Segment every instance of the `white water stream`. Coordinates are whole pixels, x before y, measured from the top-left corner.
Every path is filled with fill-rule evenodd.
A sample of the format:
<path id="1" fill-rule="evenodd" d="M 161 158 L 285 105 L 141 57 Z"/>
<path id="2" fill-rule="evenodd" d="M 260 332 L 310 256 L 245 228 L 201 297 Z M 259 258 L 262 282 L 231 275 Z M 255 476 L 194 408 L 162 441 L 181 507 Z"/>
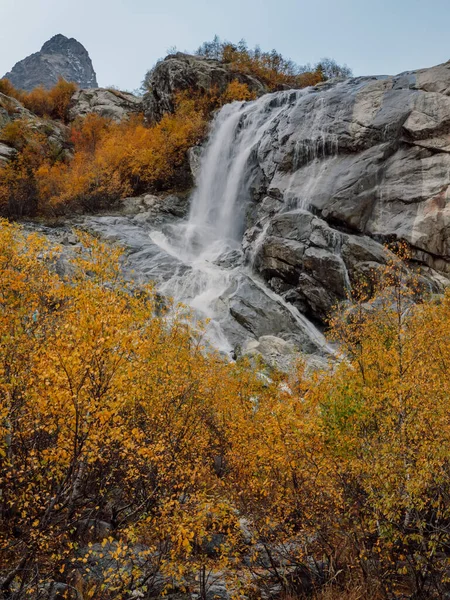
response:
<path id="1" fill-rule="evenodd" d="M 307 352 L 330 352 L 323 336 L 299 311 L 274 292 L 253 272 L 251 264 L 245 264 L 242 242 L 253 188 L 258 186 L 261 173 L 256 156 L 266 140 L 277 136 L 277 127 L 280 121 L 289 122 L 290 113 L 306 91 L 288 91 L 264 96 L 254 102 L 229 104 L 222 108 L 212 124 L 208 142 L 202 154 L 197 187 L 193 194 L 188 218 L 157 227 L 151 218 L 137 221 L 126 217 L 91 217 L 87 225 L 108 237 L 116 239 L 129 250 L 129 259 L 137 279 L 155 280 L 161 294 L 191 308 L 194 319 L 209 320 L 205 335 L 208 342 L 219 350 L 231 355 L 236 347 L 247 340 L 270 334 L 293 341 Z"/>
<path id="2" fill-rule="evenodd" d="M 253 182 L 255 161 L 251 159 L 252 153 L 257 151 L 260 141 L 283 110 L 287 110 L 303 92 L 287 92 L 263 97 L 257 101 L 249 103 L 235 103 L 225 106 L 218 114 L 213 124 L 209 140 L 202 157 L 197 188 L 193 194 L 188 222 L 173 224 L 166 233 L 154 230 L 150 234 L 151 240 L 162 250 L 190 269 L 177 270 L 159 286 L 160 292 L 190 306 L 200 318 L 211 319 L 207 331 L 207 337 L 214 346 L 225 352 L 231 352 L 234 346 L 223 325 L 230 319 L 226 300 L 239 288 L 242 274 L 251 281 L 252 287 L 282 311 L 289 313 L 292 320 L 319 348 L 326 349 L 326 342 L 322 335 L 303 315 L 268 288 L 242 262 L 241 241 L 245 226 L 245 218 Z"/>

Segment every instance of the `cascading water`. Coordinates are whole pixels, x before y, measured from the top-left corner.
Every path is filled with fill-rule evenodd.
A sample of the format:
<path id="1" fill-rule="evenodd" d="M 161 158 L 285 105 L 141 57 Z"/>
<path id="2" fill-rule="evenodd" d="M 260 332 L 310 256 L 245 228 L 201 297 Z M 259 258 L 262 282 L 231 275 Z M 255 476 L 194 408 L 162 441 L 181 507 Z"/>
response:
<path id="1" fill-rule="evenodd" d="M 241 244 L 245 223 L 246 212 L 255 180 L 255 162 L 252 158 L 252 153 L 256 152 L 262 138 L 283 111 L 287 111 L 303 92 L 289 91 L 264 97 L 258 101 L 247 103 L 235 103 L 225 106 L 218 114 L 213 124 L 208 144 L 203 154 L 197 188 L 193 194 L 188 223 L 177 224 L 169 228 L 163 236 L 159 231 L 150 234 L 152 240 L 182 263 L 189 266 L 188 270 L 177 271 L 159 287 L 161 292 L 189 305 L 202 317 L 211 319 L 207 335 L 212 344 L 222 350 L 231 352 L 238 337 L 236 323 L 231 324 L 229 299 L 250 288 L 252 295 L 260 294 L 273 304 L 277 304 L 280 311 L 287 312 L 293 328 L 301 328 L 303 336 L 312 338 L 317 347 L 325 347 L 323 337 L 301 314 L 258 281 L 248 268 L 244 267 Z"/>
<path id="2" fill-rule="evenodd" d="M 189 219 L 149 231 L 152 248 L 144 249 L 130 231 L 128 240 L 127 227 L 122 228 L 119 238 L 127 246 L 137 245 L 139 258 L 145 257 L 145 273 L 157 280 L 160 293 L 193 309 L 195 318 L 209 319 L 205 337 L 216 348 L 229 354 L 248 338 L 271 334 L 294 340 L 305 350 L 311 352 L 328 351 L 325 340 L 318 330 L 300 313 L 264 285 L 244 262 L 242 238 L 246 224 L 246 214 L 251 198 L 253 188 L 258 186 L 258 178 L 261 174 L 254 156 L 260 149 L 261 140 L 291 110 L 304 92 L 291 90 L 265 96 L 254 102 L 244 103 L 235 102 L 222 108 L 213 122 L 208 143 L 203 153 L 197 188 L 192 195 Z"/>

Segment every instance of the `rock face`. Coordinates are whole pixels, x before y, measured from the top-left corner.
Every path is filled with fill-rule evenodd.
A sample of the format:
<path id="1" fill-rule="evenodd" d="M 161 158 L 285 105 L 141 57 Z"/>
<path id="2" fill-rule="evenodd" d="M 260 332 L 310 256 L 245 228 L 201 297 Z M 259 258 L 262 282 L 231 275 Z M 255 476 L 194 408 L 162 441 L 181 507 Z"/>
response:
<path id="1" fill-rule="evenodd" d="M 111 118 L 116 121 L 120 121 L 132 114 L 143 113 L 143 101 L 141 97 L 134 96 L 133 94 L 112 89 L 95 88 L 97 89 L 81 89 L 75 92 L 72 98 L 72 105 L 69 116 L 72 121 L 78 117 L 83 117 L 90 113 L 95 113 L 103 117 Z"/>
<path id="2" fill-rule="evenodd" d="M 126 216 L 89 219 L 88 227 L 127 246 L 133 270 L 144 280 L 156 279 L 161 293 L 192 307 L 210 319 L 210 341 L 225 352 L 261 357 L 270 365 L 286 369 L 296 360 L 296 351 L 325 356 L 333 351 L 319 335 L 334 304 L 345 299 L 356 282 L 384 266 L 391 255 L 384 244 L 404 240 L 409 244 L 415 263 L 430 291 L 439 291 L 450 280 L 450 63 L 433 68 L 392 77 L 357 78 L 301 90 L 289 90 L 266 95 L 251 103 L 235 103 L 222 108 L 211 127 L 210 140 L 202 150 L 192 150 L 190 160 L 199 186 L 193 195 L 187 223 L 177 199 L 168 199 L 166 215 L 156 198 L 128 199 L 124 205 Z"/>
<path id="3" fill-rule="evenodd" d="M 248 259 L 274 290 L 305 314 L 322 322 L 333 305 L 345 298 L 354 281 L 386 262 L 389 253 L 384 247 L 385 243 L 403 239 L 409 244 L 414 261 L 420 265 L 431 288 L 435 289 L 448 280 L 450 267 L 450 62 L 433 68 L 389 77 L 358 78 L 308 89 L 274 94 L 270 125 L 255 143 L 250 156 L 247 171 L 253 175 L 249 184 L 250 206 L 244 238 L 244 248 Z"/>
<path id="4" fill-rule="evenodd" d="M 173 111 L 175 94 L 185 90 L 196 91 L 194 90 L 206 91 L 215 88 L 223 92 L 231 81 L 236 80 L 247 85 L 251 91 L 255 92 L 258 96 L 267 92 L 265 86 L 255 78 L 249 75 L 233 71 L 225 64 L 213 59 L 207 59 L 182 53 L 178 53 L 169 56 L 157 64 L 148 77 L 148 83 L 150 90 L 144 97 L 144 105 L 146 117 L 150 122 L 160 120 L 165 113 Z"/>
<path id="5" fill-rule="evenodd" d="M 53 37 L 42 46 L 41 50 L 16 63 L 10 72 L 3 75 L 17 88 L 29 91 L 42 84 L 45 88 L 50 88 L 57 83 L 59 77 L 61 76 L 68 81 L 75 82 L 81 88 L 94 88 L 98 86 L 94 69 L 88 53 L 84 46 L 75 39 L 59 34 Z"/>

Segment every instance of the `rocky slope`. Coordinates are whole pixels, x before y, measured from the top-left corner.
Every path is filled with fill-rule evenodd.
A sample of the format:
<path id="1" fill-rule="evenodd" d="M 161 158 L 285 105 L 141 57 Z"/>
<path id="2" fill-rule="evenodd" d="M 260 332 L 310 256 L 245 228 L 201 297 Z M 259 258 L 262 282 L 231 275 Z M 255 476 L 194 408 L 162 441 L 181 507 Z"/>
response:
<path id="1" fill-rule="evenodd" d="M 50 88 L 57 83 L 59 77 L 61 76 L 68 81 L 75 82 L 81 88 L 94 88 L 98 86 L 95 72 L 89 54 L 82 44 L 73 38 L 68 38 L 59 33 L 46 42 L 45 42 L 40 51 L 33 54 L 15 64 L 11 71 L 4 75 L 16 88 L 28 91 L 42 84 L 45 88 Z"/>
<path id="2" fill-rule="evenodd" d="M 67 127 L 61 122 L 50 119 L 40 118 L 22 105 L 18 100 L 0 93 L 0 166 L 8 161 L 15 155 L 16 151 L 13 147 L 12 140 L 4 138 L 4 131 L 5 126 L 15 121 L 24 120 L 31 131 L 37 131 L 43 134 L 55 147 L 55 152 L 59 153 L 65 151 L 67 146 Z"/>
<path id="3" fill-rule="evenodd" d="M 209 300 L 205 311 L 218 323 L 231 344 L 251 353 L 265 353 L 271 361 L 274 354 L 283 360 L 293 349 L 270 335 L 307 352 L 323 352 L 310 330 L 286 311 L 289 305 L 318 324 L 323 323 L 333 304 L 344 299 L 356 281 L 383 266 L 391 255 L 384 244 L 404 240 L 409 244 L 415 264 L 429 290 L 436 292 L 447 284 L 450 271 L 450 62 L 430 69 L 389 77 L 357 78 L 298 91 L 286 91 L 264 96 L 253 103 L 224 108 L 213 126 L 208 147 L 190 154 L 199 186 L 187 230 L 196 232 L 202 252 L 187 259 L 183 219 L 170 226 L 160 224 L 151 211 L 134 216 L 97 219 L 91 227 L 129 246 L 133 268 L 145 278 L 154 277 L 173 295 L 198 307 L 198 298 Z M 214 256 L 207 254 L 220 240 L 224 253 Z M 221 231 L 231 221 L 234 227 L 221 238 Z M 259 275 L 271 290 L 257 285 Z M 204 242 L 213 231 L 211 246 Z"/>
<path id="4" fill-rule="evenodd" d="M 129 117 L 129 114 L 143 113 L 143 99 L 128 92 L 124 92 L 114 89 L 95 88 L 93 89 L 81 89 L 75 92 L 72 98 L 72 105 L 69 114 L 70 119 L 73 120 L 79 117 L 83 117 L 90 113 L 94 113 L 104 117 L 120 121 Z"/>

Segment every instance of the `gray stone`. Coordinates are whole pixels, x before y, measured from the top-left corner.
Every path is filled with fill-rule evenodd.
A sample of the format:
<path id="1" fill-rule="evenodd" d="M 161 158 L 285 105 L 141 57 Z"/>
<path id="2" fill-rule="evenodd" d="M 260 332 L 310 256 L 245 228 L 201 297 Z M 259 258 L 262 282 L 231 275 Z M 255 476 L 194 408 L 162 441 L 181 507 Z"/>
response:
<path id="1" fill-rule="evenodd" d="M 110 523 L 97 519 L 84 519 L 79 521 L 75 525 L 75 531 L 78 541 L 84 544 L 101 542 L 110 536 L 112 531 L 112 527 Z"/>
<path id="2" fill-rule="evenodd" d="M 106 118 L 119 122 L 127 118 L 131 115 L 141 113 L 143 109 L 143 103 L 142 98 L 127 92 L 112 89 L 95 88 L 97 89 L 81 89 L 75 92 L 72 98 L 72 102 L 69 114 L 71 121 L 78 117 L 85 117 L 87 114 L 94 113 Z"/>
<path id="3" fill-rule="evenodd" d="M 246 256 L 275 290 L 308 314 L 322 320 L 335 303 L 345 298 L 351 284 L 383 267 L 391 254 L 383 245 L 402 239 L 409 244 L 413 258 L 431 289 L 449 282 L 450 267 L 450 62 L 433 68 L 391 77 L 363 77 L 306 89 L 284 99 L 285 107 L 274 116 L 268 129 L 257 143 L 250 159 L 253 172 L 259 169 L 267 194 L 253 212 L 243 239 Z"/>
<path id="4" fill-rule="evenodd" d="M 305 353 L 319 353 L 323 350 L 321 337 L 313 335 L 312 327 L 293 310 L 276 302 L 268 293 L 269 292 L 247 275 L 243 274 L 237 279 L 234 291 L 228 289 L 223 296 L 231 315 L 244 330 L 254 338 L 271 335 L 293 343 L 300 347 Z"/>
<path id="5" fill-rule="evenodd" d="M 82 88 L 88 88 L 97 87 L 96 75 L 89 54 L 82 44 L 73 38 L 68 38 L 58 33 L 44 44 L 39 52 L 33 54 L 15 64 L 11 71 L 4 75 L 16 88 L 29 91 L 36 87 L 41 85 L 46 88 L 50 88 L 55 85 L 60 77 L 77 84 Z"/>
<path id="6" fill-rule="evenodd" d="M 12 148 L 0 142 L 0 165 L 5 164 L 15 155 L 16 151 Z"/>
<path id="7" fill-rule="evenodd" d="M 301 356 L 296 345 L 291 342 L 282 339 L 271 335 L 261 336 L 258 340 L 248 340 L 243 346 L 241 351 L 242 355 L 254 359 L 261 359 L 263 363 L 267 365 L 271 368 L 279 370 L 283 372 L 290 372 L 293 368 L 296 362 Z"/>
<path id="8" fill-rule="evenodd" d="M 203 149 L 201 146 L 194 146 L 188 150 L 188 157 L 189 165 L 192 176 L 194 182 L 197 183 L 199 173 L 200 169 L 200 162 Z"/>

